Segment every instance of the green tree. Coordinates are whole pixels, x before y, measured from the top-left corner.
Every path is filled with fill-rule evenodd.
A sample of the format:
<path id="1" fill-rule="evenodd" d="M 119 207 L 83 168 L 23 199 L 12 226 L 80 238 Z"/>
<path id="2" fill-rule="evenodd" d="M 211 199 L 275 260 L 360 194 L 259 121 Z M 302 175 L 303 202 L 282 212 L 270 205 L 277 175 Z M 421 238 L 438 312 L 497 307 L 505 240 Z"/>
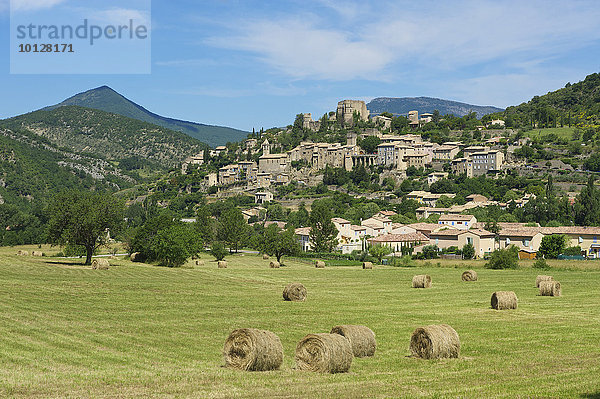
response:
<path id="1" fill-rule="evenodd" d="M 359 147 L 363 149 L 365 153 L 370 154 L 374 153 L 377 149 L 377 146 L 381 143 L 381 139 L 379 137 L 375 136 L 369 136 L 357 142 L 357 143 Z"/>
<path id="2" fill-rule="evenodd" d="M 310 217 L 310 224 L 311 230 L 309 234 L 309 239 L 313 246 L 314 252 L 332 252 L 334 247 L 337 245 L 337 236 L 338 232 L 332 221 L 332 212 L 325 202 L 315 201 L 312 207 L 312 211 Z"/>
<path id="3" fill-rule="evenodd" d="M 236 207 L 232 207 L 223 213 L 219 219 L 218 223 L 217 238 L 226 243 L 229 247 L 230 251 L 234 251 L 237 252 L 240 247 L 245 243 L 248 236 L 248 226 L 240 210 Z"/>
<path id="4" fill-rule="evenodd" d="M 485 265 L 486 268 L 493 269 L 518 269 L 518 247 L 512 245 L 507 248 L 503 249 L 498 249 L 492 252 L 491 256 L 489 260 Z"/>
<path id="5" fill-rule="evenodd" d="M 475 249 L 473 245 L 469 243 L 468 243 L 463 246 L 462 251 L 463 259 L 473 259 L 475 255 Z"/>
<path id="6" fill-rule="evenodd" d="M 582 226 L 596 226 L 600 224 L 600 193 L 596 188 L 594 184 L 595 176 L 589 175 L 587 186 L 583 188 L 580 194 L 578 195 L 577 200 L 574 206 L 574 218 L 575 224 Z"/>
<path id="7" fill-rule="evenodd" d="M 296 238 L 295 233 L 293 228 L 289 228 L 285 230 L 280 229 L 277 225 L 273 224 L 267 227 L 264 231 L 264 234 L 261 241 L 261 251 L 271 256 L 275 256 L 278 262 L 281 262 L 281 258 L 284 256 L 292 256 L 297 254 L 301 251 L 299 242 Z"/>
<path id="8" fill-rule="evenodd" d="M 76 245 L 84 247 L 86 251 L 86 265 L 91 264 L 91 257 L 96 249 L 106 244 L 108 239 L 108 232 L 115 235 L 123 225 L 124 206 L 123 202 L 108 193 L 70 191 L 56 195 L 49 208 L 48 237 L 51 243 L 62 245 Z"/>
<path id="9" fill-rule="evenodd" d="M 188 258 L 198 253 L 201 247 L 201 241 L 198 234 L 193 227 L 183 223 L 176 223 L 165 229 L 158 231 L 154 238 L 152 245 L 156 258 L 162 265 L 170 267 L 178 267 L 184 264 Z"/>
<path id="10" fill-rule="evenodd" d="M 369 248 L 369 254 L 377 259 L 378 263 L 381 264 L 383 257 L 391 253 L 391 249 L 387 246 L 383 245 L 374 245 Z"/>
<path id="11" fill-rule="evenodd" d="M 546 259 L 555 259 L 562 253 L 566 246 L 566 238 L 564 235 L 557 234 L 547 235 L 543 237 L 537 254 Z"/>
<path id="12" fill-rule="evenodd" d="M 219 241 L 214 241 L 211 245 L 210 252 L 212 256 L 214 256 L 217 261 L 220 261 L 224 259 L 228 252 L 223 243 Z"/>

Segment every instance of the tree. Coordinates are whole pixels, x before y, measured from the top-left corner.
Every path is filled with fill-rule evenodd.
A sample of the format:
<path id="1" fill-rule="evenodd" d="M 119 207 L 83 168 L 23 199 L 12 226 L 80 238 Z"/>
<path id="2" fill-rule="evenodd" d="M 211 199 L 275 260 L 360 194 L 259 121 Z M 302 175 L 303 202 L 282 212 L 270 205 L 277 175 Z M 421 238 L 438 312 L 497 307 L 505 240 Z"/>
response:
<path id="1" fill-rule="evenodd" d="M 473 245 L 469 243 L 468 243 L 463 246 L 462 251 L 463 259 L 473 259 L 475 255 L 475 249 Z"/>
<path id="2" fill-rule="evenodd" d="M 331 220 L 332 216 L 331 210 L 326 203 L 314 201 L 312 208 L 312 211 L 310 217 L 310 225 L 311 229 L 309 235 L 309 239 L 313 246 L 314 252 L 332 252 L 334 247 L 337 245 L 337 236 L 338 232 L 335 226 Z"/>
<path id="3" fill-rule="evenodd" d="M 369 248 L 369 254 L 377 259 L 379 264 L 381 264 L 382 260 L 383 257 L 391 253 L 391 249 L 387 246 L 377 244 L 379 245 L 374 245 Z"/>
<path id="4" fill-rule="evenodd" d="M 232 207 L 223 213 L 219 219 L 217 235 L 218 239 L 226 243 L 229 247 L 230 251 L 238 251 L 239 247 L 245 243 L 247 236 L 248 226 L 240 210 L 236 207 Z"/>
<path id="5" fill-rule="evenodd" d="M 422 248 L 422 254 L 425 259 L 434 259 L 438 257 L 438 247 L 435 245 L 427 245 Z"/>
<path id="6" fill-rule="evenodd" d="M 596 226 L 600 224 L 600 193 L 596 188 L 594 184 L 595 176 L 589 175 L 587 186 L 583 188 L 580 194 L 578 195 L 577 200 L 574 206 L 574 218 L 575 224 L 582 226 Z"/>
<path id="7" fill-rule="evenodd" d="M 217 261 L 220 261 L 224 259 L 227 254 L 227 250 L 222 242 L 218 241 L 214 241 L 211 246 L 210 251 L 211 255 L 214 256 Z"/>
<path id="8" fill-rule="evenodd" d="M 518 247 L 512 245 L 507 248 L 503 249 L 498 249 L 492 252 L 491 256 L 489 260 L 485 265 L 486 268 L 493 269 L 518 269 Z"/>
<path id="9" fill-rule="evenodd" d="M 198 253 L 201 247 L 201 241 L 198 234 L 192 226 L 180 222 L 174 224 L 167 228 L 158 231 L 154 238 L 152 244 L 156 259 L 163 265 L 170 267 L 178 267 L 184 264 L 188 258 Z"/>
<path id="10" fill-rule="evenodd" d="M 360 147 L 366 152 L 364 153 L 370 154 L 374 153 L 377 149 L 377 146 L 381 143 L 381 139 L 379 137 L 375 136 L 369 136 L 361 140 L 357 143 L 359 147 Z"/>
<path id="11" fill-rule="evenodd" d="M 276 257 L 277 261 L 281 263 L 281 258 L 284 256 L 293 256 L 301 251 L 299 242 L 296 238 L 294 228 L 289 228 L 285 230 L 280 229 L 277 225 L 273 224 L 267 227 L 264 231 L 264 234 L 261 241 L 261 251 L 269 255 Z"/>
<path id="12" fill-rule="evenodd" d="M 556 234 L 548 235 L 543 237 L 538 251 L 539 255 L 546 259 L 555 259 L 562 253 L 566 246 L 566 238 L 564 235 Z"/>
<path id="13" fill-rule="evenodd" d="M 51 243 L 62 245 L 77 245 L 85 248 L 86 254 L 86 265 L 91 264 L 91 257 L 95 250 L 107 243 L 108 239 L 108 232 L 113 234 L 117 233 L 123 224 L 124 206 L 123 202 L 108 193 L 70 191 L 56 195 L 49 208 L 48 237 Z"/>

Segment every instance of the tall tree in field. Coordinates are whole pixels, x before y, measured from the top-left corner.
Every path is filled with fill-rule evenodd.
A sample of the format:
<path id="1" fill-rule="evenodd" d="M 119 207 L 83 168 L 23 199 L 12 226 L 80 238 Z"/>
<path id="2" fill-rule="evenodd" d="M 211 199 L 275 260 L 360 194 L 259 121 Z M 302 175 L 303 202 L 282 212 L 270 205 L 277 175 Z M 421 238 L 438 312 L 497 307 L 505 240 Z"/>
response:
<path id="1" fill-rule="evenodd" d="M 589 175 L 587 186 L 582 189 L 581 193 L 577 196 L 577 200 L 574 206 L 574 220 L 576 225 L 585 226 L 596 226 L 600 225 L 600 192 L 594 185 L 595 176 Z"/>
<path id="2" fill-rule="evenodd" d="M 248 236 L 248 226 L 240 210 L 236 207 L 232 207 L 224 212 L 219 219 L 217 234 L 217 238 L 227 244 L 231 250 L 237 252 L 239 248 L 245 243 Z"/>
<path id="3" fill-rule="evenodd" d="M 276 256 L 277 262 L 281 262 L 281 258 L 284 256 L 291 256 L 300 252 L 300 245 L 297 239 L 293 228 L 289 228 L 285 230 L 280 229 L 275 223 L 267 227 L 264 231 L 261 248 L 263 252 L 271 256 Z"/>
<path id="4" fill-rule="evenodd" d="M 48 236 L 51 243 L 62 245 L 72 245 L 84 247 L 86 252 L 86 265 L 91 264 L 91 257 L 96 249 L 106 244 L 108 237 L 107 232 L 116 233 L 121 227 L 123 223 L 124 205 L 122 201 L 107 193 L 100 193 L 71 191 L 56 195 L 49 209 Z"/>
<path id="5" fill-rule="evenodd" d="M 326 203 L 316 201 L 313 204 L 310 219 L 310 225 L 311 229 L 309 235 L 309 239 L 315 252 L 332 252 L 334 247 L 337 245 L 337 236 L 338 232 L 335 226 L 331 220 L 332 216 L 331 210 L 327 207 Z"/>

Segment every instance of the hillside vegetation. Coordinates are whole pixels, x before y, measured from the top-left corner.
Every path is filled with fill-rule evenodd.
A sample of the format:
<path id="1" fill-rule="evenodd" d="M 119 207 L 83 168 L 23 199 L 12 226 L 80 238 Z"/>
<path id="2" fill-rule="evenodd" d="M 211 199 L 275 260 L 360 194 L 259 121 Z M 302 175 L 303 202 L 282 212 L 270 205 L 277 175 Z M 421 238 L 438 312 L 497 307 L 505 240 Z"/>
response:
<path id="1" fill-rule="evenodd" d="M 207 145 L 182 133 L 145 122 L 115 114 L 97 110 L 75 106 L 65 106 L 53 110 L 37 111 L 6 120 L 0 121 L 0 126 L 13 130 L 25 130 L 46 138 L 51 143 L 78 153 L 88 153 L 104 159 L 117 161 L 133 157 L 149 162 L 163 168 L 174 168 L 187 157 L 205 150 Z"/>
<path id="2" fill-rule="evenodd" d="M 572 126 L 595 129 L 596 134 L 600 129 L 600 73 L 594 73 L 587 76 L 583 81 L 573 84 L 567 83 L 564 88 L 539 96 L 535 96 L 529 101 L 516 106 L 508 107 L 504 112 L 488 116 L 489 119 L 499 117 L 506 120 L 507 127 L 553 127 Z"/>
<path id="3" fill-rule="evenodd" d="M 209 125 L 179 120 L 158 115 L 131 101 L 107 86 L 102 86 L 97 88 L 75 95 L 56 105 L 45 108 L 45 110 L 50 110 L 66 106 L 80 106 L 117 114 L 153 124 L 184 133 L 196 139 L 207 143 L 212 146 L 222 145 L 230 141 L 238 141 L 246 137 L 247 132 L 227 127 Z"/>

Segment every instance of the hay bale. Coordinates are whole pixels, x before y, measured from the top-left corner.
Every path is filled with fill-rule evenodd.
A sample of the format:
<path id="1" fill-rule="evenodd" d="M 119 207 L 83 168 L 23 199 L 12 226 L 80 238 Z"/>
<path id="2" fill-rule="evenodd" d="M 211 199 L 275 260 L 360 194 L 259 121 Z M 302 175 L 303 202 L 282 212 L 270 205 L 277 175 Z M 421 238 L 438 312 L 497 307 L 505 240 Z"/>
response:
<path id="1" fill-rule="evenodd" d="M 235 329 L 225 341 L 223 352 L 226 366 L 235 369 L 247 371 L 266 371 L 279 369 L 283 361 L 283 348 L 279 337 L 274 333 L 269 331 L 250 328 Z"/>
<path id="2" fill-rule="evenodd" d="M 271 269 L 272 268 L 280 268 L 280 263 L 276 261 L 271 261 L 269 265 Z"/>
<path id="3" fill-rule="evenodd" d="M 17 255 L 22 256 L 29 256 L 29 251 L 23 250 L 19 250 L 17 254 Z"/>
<path id="4" fill-rule="evenodd" d="M 511 291 L 497 291 L 492 294 L 491 301 L 491 307 L 497 310 L 516 309 L 518 305 L 518 301 L 517 297 L 515 293 Z"/>
<path id="5" fill-rule="evenodd" d="M 412 288 L 431 288 L 432 284 L 431 276 L 427 275 L 417 275 L 413 277 L 412 282 Z"/>
<path id="6" fill-rule="evenodd" d="M 318 268 L 325 268 L 325 262 L 323 261 L 315 261 L 315 267 Z"/>
<path id="7" fill-rule="evenodd" d="M 468 270 L 462 273 L 462 281 L 477 281 L 478 279 L 477 272 L 473 270 Z"/>
<path id="8" fill-rule="evenodd" d="M 538 275 L 536 278 L 536 288 L 539 288 L 542 281 L 552 281 L 553 279 L 553 277 L 552 276 L 544 275 Z"/>
<path id="9" fill-rule="evenodd" d="M 45 255 L 40 251 L 32 251 L 32 256 L 37 257 L 41 257 Z"/>
<path id="10" fill-rule="evenodd" d="M 373 269 L 373 263 L 371 262 L 363 262 L 362 264 L 362 268 L 365 269 Z"/>
<path id="11" fill-rule="evenodd" d="M 269 259 L 269 255 L 267 254 L 263 254 L 262 258 L 264 259 L 262 260 L 267 260 Z"/>
<path id="12" fill-rule="evenodd" d="M 561 296 L 561 286 L 560 282 L 551 280 L 553 281 L 541 281 L 539 287 L 541 297 L 542 296 Z"/>
<path id="13" fill-rule="evenodd" d="M 417 328 L 411 336 L 410 347 L 411 354 L 416 357 L 427 359 L 450 358 L 458 358 L 460 353 L 460 341 L 459 336 L 455 330 L 449 325 L 444 324 L 440 325 L 431 325 L 424 327 Z"/>
<path id="14" fill-rule="evenodd" d="M 141 256 L 140 252 L 135 252 L 130 255 L 130 260 L 133 262 L 140 262 L 141 260 Z"/>
<path id="15" fill-rule="evenodd" d="M 303 284 L 299 283 L 291 283 L 284 288 L 283 293 L 283 299 L 286 301 L 304 301 L 307 295 L 307 291 Z"/>
<path id="16" fill-rule="evenodd" d="M 333 327 L 329 333 L 342 335 L 348 339 L 351 345 L 354 357 L 368 357 L 374 355 L 376 348 L 376 341 L 374 332 L 368 327 L 361 325 L 342 325 Z"/>
<path id="17" fill-rule="evenodd" d="M 295 360 L 298 370 L 328 373 L 335 373 L 348 372 L 352 364 L 353 354 L 350 341 L 341 335 L 335 334 L 319 333 L 321 334 L 308 334 L 297 344 Z"/>
<path id="18" fill-rule="evenodd" d="M 106 259 L 100 258 L 98 259 L 94 259 L 92 262 L 92 269 L 97 270 L 105 270 L 109 269 L 109 261 Z"/>
<path id="19" fill-rule="evenodd" d="M 227 268 L 227 261 L 218 261 L 218 268 Z"/>
<path id="20" fill-rule="evenodd" d="M 204 261 L 200 260 L 196 260 L 195 263 L 196 266 L 202 266 L 204 265 Z"/>

